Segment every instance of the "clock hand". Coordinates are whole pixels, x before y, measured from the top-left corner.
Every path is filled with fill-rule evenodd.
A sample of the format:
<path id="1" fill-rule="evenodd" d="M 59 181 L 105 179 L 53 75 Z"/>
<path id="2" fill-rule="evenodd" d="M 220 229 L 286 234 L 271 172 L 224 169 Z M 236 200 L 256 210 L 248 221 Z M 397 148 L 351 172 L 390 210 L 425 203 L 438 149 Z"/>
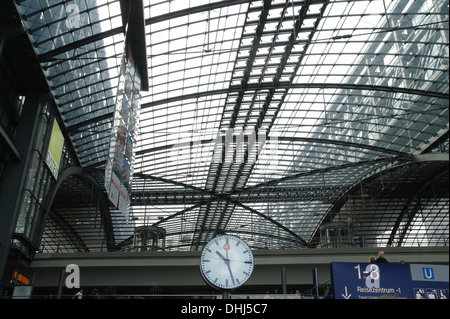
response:
<path id="1" fill-rule="evenodd" d="M 234 278 L 231 270 L 230 264 L 230 260 L 226 258 L 218 251 L 216 251 L 216 253 L 225 263 L 226 264 L 229 271 L 230 275 L 233 285 L 235 284 Z"/>
<path id="2" fill-rule="evenodd" d="M 219 251 L 216 251 L 216 254 L 226 263 L 230 261 L 222 255 Z"/>
<path id="3" fill-rule="evenodd" d="M 234 278 L 230 267 L 230 263 L 229 259 L 227 263 L 226 261 L 226 264 L 228 268 L 230 275 L 233 285 L 235 285 L 235 284 Z"/>

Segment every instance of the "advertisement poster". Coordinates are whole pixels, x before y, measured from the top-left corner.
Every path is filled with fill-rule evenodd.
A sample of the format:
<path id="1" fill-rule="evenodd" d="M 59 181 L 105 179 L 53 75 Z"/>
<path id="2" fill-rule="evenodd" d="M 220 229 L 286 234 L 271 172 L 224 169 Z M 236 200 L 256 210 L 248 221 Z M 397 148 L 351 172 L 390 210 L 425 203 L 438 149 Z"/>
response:
<path id="1" fill-rule="evenodd" d="M 128 49 L 126 54 L 123 55 L 119 79 L 119 85 L 110 144 L 109 153 L 105 174 L 105 185 L 110 201 L 127 217 L 130 199 L 134 158 L 135 154 L 134 149 L 139 120 L 140 102 L 140 78 L 130 50 Z"/>
<path id="2" fill-rule="evenodd" d="M 56 120 L 54 120 L 53 125 L 48 151 L 46 157 L 46 163 L 50 169 L 56 180 L 58 177 L 59 169 L 61 160 L 62 152 L 64 144 L 64 137 L 58 124 Z"/>

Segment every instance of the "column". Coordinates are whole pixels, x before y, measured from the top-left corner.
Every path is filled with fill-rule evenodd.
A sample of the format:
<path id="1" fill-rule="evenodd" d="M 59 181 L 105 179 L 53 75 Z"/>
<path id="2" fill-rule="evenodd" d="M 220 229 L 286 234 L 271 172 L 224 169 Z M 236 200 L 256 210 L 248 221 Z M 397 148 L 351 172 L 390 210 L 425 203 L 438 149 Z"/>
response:
<path id="1" fill-rule="evenodd" d="M 21 160 L 11 160 L 7 165 L 4 177 L 5 181 L 3 189 L 0 195 L 0 278 L 3 276 L 10 247 L 11 238 L 16 226 L 18 216 L 25 184 L 32 155 L 32 151 L 38 128 L 42 104 L 40 98 L 44 95 L 39 91 L 30 91 L 26 96 L 21 118 L 17 127 L 16 136 L 13 142 L 21 157 Z"/>

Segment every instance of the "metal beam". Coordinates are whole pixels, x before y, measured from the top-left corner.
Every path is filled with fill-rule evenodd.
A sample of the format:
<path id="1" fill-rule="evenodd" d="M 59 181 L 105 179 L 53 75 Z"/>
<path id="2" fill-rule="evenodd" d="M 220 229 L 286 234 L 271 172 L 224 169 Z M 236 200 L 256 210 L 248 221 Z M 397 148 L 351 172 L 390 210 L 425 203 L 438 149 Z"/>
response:
<path id="1" fill-rule="evenodd" d="M 250 75 L 252 70 L 256 55 L 258 51 L 258 46 L 261 40 L 268 17 L 272 2 L 271 0 L 264 0 L 264 1 L 256 29 L 254 33 L 252 41 L 253 45 L 246 59 L 244 73 L 241 80 L 240 89 L 235 103 L 231 115 L 227 116 L 225 107 L 223 111 L 220 124 L 220 129 L 234 128 L 242 103 L 246 91 L 249 84 Z M 226 176 L 225 181 L 220 186 L 219 183 L 220 177 L 228 172 L 223 173 L 223 160 L 219 163 L 211 162 L 206 183 L 214 193 L 218 192 L 222 192 L 228 179 L 228 175 Z M 197 229 L 211 228 L 207 223 L 209 214 L 211 210 L 210 203 L 206 207 L 204 205 L 199 212 L 196 224 Z M 205 234 L 201 233 L 195 238 L 193 238 L 193 243 L 194 245 L 201 241 L 203 236 L 208 236 L 208 232 Z M 228 209 L 223 209 L 218 219 L 223 220 L 225 214 L 231 215 L 231 211 L 227 214 Z M 219 147 L 223 148 L 225 147 L 225 143 L 219 140 Z M 237 174 L 234 176 L 235 180 L 234 185 L 241 174 Z M 239 57 L 236 58 L 234 68 L 236 68 Z M 224 155 L 226 151 L 222 150 L 222 155 Z M 241 45 L 242 41 L 239 42 Z"/>
<path id="2" fill-rule="evenodd" d="M 114 29 L 113 29 L 84 38 L 56 48 L 54 50 L 38 55 L 37 59 L 40 63 L 56 61 L 62 60 L 54 57 L 56 56 L 83 46 L 93 43 L 97 41 L 123 33 L 123 27 L 119 27 Z"/>
<path id="3" fill-rule="evenodd" d="M 358 149 L 363 149 L 380 152 L 380 154 L 388 154 L 396 156 L 408 156 L 408 154 L 403 152 L 387 149 L 373 145 L 364 144 L 345 141 L 333 140 L 320 138 L 308 137 L 285 137 L 281 136 L 276 138 L 278 141 L 282 141 L 298 143 L 310 143 L 323 144 L 336 145 L 348 147 L 352 147 Z M 142 156 L 146 154 L 151 153 L 173 149 L 176 147 L 184 147 L 189 146 L 191 142 L 187 142 L 185 143 L 179 143 L 166 145 L 153 148 L 146 149 L 136 152 L 136 156 Z M 199 142 L 201 144 L 207 144 L 215 141 L 213 139 L 206 139 Z"/>
<path id="4" fill-rule="evenodd" d="M 4 141 L 3 145 L 6 145 L 7 150 L 8 154 L 10 154 L 15 161 L 19 161 L 22 159 L 22 155 L 21 154 L 16 147 L 13 142 L 5 131 L 1 125 L 0 128 L 0 141 Z"/>
<path id="5" fill-rule="evenodd" d="M 376 91 L 407 94 L 445 99 L 449 99 L 449 94 L 423 90 L 384 86 L 367 85 L 350 83 L 291 83 L 288 81 L 282 81 L 275 87 L 279 89 L 332 89 Z M 141 107 L 143 109 L 153 107 L 158 105 L 171 103 L 188 99 L 194 99 L 207 96 L 225 94 L 232 92 L 239 92 L 243 90 L 242 85 L 232 85 L 228 88 L 224 89 L 213 90 L 183 95 L 146 103 L 143 103 Z M 249 84 L 246 90 L 257 90 L 270 89 L 274 88 L 273 83 L 263 83 L 259 86 L 256 84 Z"/>
<path id="6" fill-rule="evenodd" d="M 125 35 L 126 33 L 126 45 L 130 47 L 134 61 L 136 62 L 136 66 L 139 72 L 141 83 L 141 90 L 148 91 L 149 87 L 148 66 L 147 61 L 146 38 L 143 0 L 120 0 L 122 19 Z"/>
<path id="7" fill-rule="evenodd" d="M 190 190 L 186 189 L 174 190 L 135 190 L 132 194 L 132 205 L 140 206 L 145 205 L 192 205 L 205 202 L 213 201 L 214 199 L 234 202 L 247 203 L 263 203 L 277 201 L 287 196 L 289 201 L 295 202 L 298 201 L 315 201 L 334 202 L 333 198 L 340 195 L 342 191 L 342 187 L 333 185 L 325 187 L 320 186 L 304 187 L 299 185 L 295 187 L 289 187 L 277 189 L 277 193 L 273 193 L 272 189 L 261 188 L 256 192 L 247 192 L 221 198 L 215 195 L 209 195 L 198 190 Z"/>

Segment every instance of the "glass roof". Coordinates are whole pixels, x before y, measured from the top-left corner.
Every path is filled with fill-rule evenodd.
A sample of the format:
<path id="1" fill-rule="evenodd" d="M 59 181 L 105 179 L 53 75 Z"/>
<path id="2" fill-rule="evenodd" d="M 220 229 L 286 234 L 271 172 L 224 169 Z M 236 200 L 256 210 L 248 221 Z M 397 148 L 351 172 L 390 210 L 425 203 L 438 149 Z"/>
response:
<path id="1" fill-rule="evenodd" d="M 130 216 L 121 216 L 113 211 L 117 245 L 133 234 L 134 226 L 155 224 L 166 229 L 168 249 L 199 249 L 205 241 L 220 232 L 234 233 L 250 241 L 254 248 L 306 247 L 312 245 L 320 225 L 327 219 L 336 202 L 364 179 L 382 170 L 407 163 L 449 132 L 448 106 L 449 24 L 448 1 L 415 0 L 371 1 L 318 0 L 229 1 L 143 0 L 150 90 L 142 92 L 140 130 L 136 148 L 135 172 Z M 43 0 L 16 0 L 16 5 L 82 166 L 101 176 L 107 159 L 124 39 L 120 1 L 104 0 L 63 1 Z M 442 204 L 432 206 L 446 216 L 440 223 L 448 241 L 448 191 Z M 370 229 L 386 231 L 393 226 L 388 223 L 380 223 Z M 390 214 L 393 219 L 400 212 L 393 210 Z"/>

